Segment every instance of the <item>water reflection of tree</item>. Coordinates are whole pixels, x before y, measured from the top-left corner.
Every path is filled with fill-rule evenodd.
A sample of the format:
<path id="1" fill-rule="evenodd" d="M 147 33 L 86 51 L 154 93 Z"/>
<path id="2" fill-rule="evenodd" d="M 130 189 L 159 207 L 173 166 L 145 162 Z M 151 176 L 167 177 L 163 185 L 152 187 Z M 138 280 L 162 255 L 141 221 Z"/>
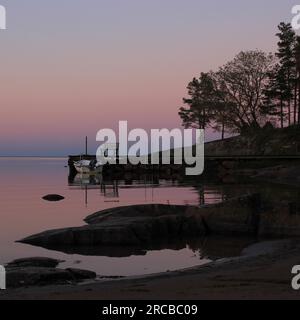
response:
<path id="1" fill-rule="evenodd" d="M 250 237 L 230 237 L 218 236 L 214 235 L 214 236 L 205 237 L 201 237 L 188 240 L 187 244 L 190 249 L 197 254 L 198 254 L 200 259 L 209 259 L 213 260 L 225 257 L 229 257 L 236 256 L 240 255 L 243 249 L 247 246 L 255 242 L 256 240 Z"/>
<path id="2" fill-rule="evenodd" d="M 223 184 L 222 183 L 205 181 L 201 184 L 194 184 L 193 186 L 194 190 L 198 193 L 198 201 L 199 205 L 205 205 L 223 201 L 248 194 L 260 193 L 262 197 L 266 202 L 270 202 L 274 204 L 279 202 L 294 203 L 300 208 L 300 188 L 293 186 L 286 186 L 268 183 L 251 182 L 247 183 Z"/>

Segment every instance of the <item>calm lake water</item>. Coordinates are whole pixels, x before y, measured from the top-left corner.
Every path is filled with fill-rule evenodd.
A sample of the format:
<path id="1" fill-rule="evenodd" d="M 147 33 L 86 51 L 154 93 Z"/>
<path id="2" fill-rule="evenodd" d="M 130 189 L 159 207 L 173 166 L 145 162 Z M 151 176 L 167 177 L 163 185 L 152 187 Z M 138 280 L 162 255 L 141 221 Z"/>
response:
<path id="1" fill-rule="evenodd" d="M 86 176 L 78 176 L 68 179 L 69 170 L 66 166 L 68 159 L 56 158 L 0 158 L 0 198 L 1 202 L 0 221 L 1 228 L 0 237 L 0 264 L 4 264 L 14 259 L 33 256 L 41 256 L 57 258 L 66 261 L 59 266 L 83 268 L 96 271 L 100 275 L 108 276 L 123 275 L 137 275 L 189 267 L 201 264 L 217 258 L 235 255 L 239 255 L 243 247 L 253 242 L 253 239 L 234 239 L 215 237 L 204 239 L 194 239 L 159 250 L 153 250 L 139 254 L 121 257 L 115 257 L 113 251 L 105 256 L 99 256 L 72 254 L 67 254 L 38 247 L 17 243 L 15 241 L 36 233 L 49 229 L 84 225 L 83 219 L 88 215 L 100 210 L 116 206 L 147 203 L 184 204 L 197 205 L 205 203 L 214 203 L 231 196 L 256 190 L 258 186 L 226 185 L 219 186 L 207 184 L 180 182 L 176 180 L 163 180 L 150 177 L 139 180 L 132 180 L 129 176 L 126 180 L 103 182 L 101 178 L 91 179 Z M 42 200 L 43 195 L 54 193 L 64 195 L 65 200 L 53 203 Z"/>

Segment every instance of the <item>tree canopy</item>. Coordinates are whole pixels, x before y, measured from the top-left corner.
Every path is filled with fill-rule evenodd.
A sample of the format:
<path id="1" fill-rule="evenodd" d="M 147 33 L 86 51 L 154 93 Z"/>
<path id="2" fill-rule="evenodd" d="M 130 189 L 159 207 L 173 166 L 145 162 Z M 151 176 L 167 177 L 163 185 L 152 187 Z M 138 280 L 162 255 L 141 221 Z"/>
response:
<path id="1" fill-rule="evenodd" d="M 184 126 L 204 129 L 210 127 L 222 133 L 222 139 L 225 131 L 233 133 L 241 133 L 260 128 L 270 121 L 275 126 L 291 125 L 300 122 L 300 37 L 296 36 L 290 24 L 280 23 L 278 27 L 278 48 L 275 54 L 263 52 L 259 50 L 243 51 L 238 54 L 230 61 L 215 71 L 200 74 L 200 78 L 193 78 L 187 87 L 188 97 L 183 99 L 184 106 L 180 108 L 179 113 Z"/>

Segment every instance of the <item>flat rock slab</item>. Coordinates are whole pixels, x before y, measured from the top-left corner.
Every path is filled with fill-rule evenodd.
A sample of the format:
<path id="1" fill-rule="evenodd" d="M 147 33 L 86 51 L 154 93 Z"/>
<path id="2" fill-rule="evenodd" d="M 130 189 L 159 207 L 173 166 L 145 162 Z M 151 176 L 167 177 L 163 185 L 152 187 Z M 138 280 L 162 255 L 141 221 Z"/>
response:
<path id="1" fill-rule="evenodd" d="M 95 272 L 81 269 L 73 268 L 67 268 L 66 271 L 67 271 L 71 274 L 74 279 L 79 280 L 92 279 L 96 278 L 96 274 Z"/>
<path id="2" fill-rule="evenodd" d="M 30 236 L 20 241 L 21 242 L 48 248 L 61 247 L 69 246 L 70 248 L 89 247 L 97 248 L 107 246 L 135 246 L 146 250 L 155 243 L 170 242 L 184 237 L 197 236 L 197 237 L 204 236 L 210 232 L 228 234 L 254 234 L 256 230 L 256 213 L 260 204 L 259 195 L 251 195 L 234 199 L 218 204 L 203 207 L 199 207 L 179 205 L 169 205 L 157 204 L 129 206 L 113 208 L 94 213 L 84 220 L 89 224 L 79 227 L 75 227 L 50 230 Z"/>
<path id="3" fill-rule="evenodd" d="M 65 261 L 44 257 L 32 257 L 28 258 L 23 258 L 14 260 L 6 265 L 6 268 L 12 268 L 31 267 L 40 267 L 53 268 L 57 267 L 59 263 L 63 262 Z"/>
<path id="4" fill-rule="evenodd" d="M 117 207 L 99 211 L 86 217 L 84 221 L 89 224 L 95 224 L 102 223 L 100 224 L 110 223 L 118 221 L 122 223 L 121 219 L 128 219 L 129 222 L 133 220 L 134 217 L 137 220 L 144 220 L 148 218 L 157 218 L 165 216 L 184 215 L 197 211 L 199 209 L 198 207 L 182 205 L 175 205 L 153 204 L 143 204 L 139 205 L 134 205 Z"/>

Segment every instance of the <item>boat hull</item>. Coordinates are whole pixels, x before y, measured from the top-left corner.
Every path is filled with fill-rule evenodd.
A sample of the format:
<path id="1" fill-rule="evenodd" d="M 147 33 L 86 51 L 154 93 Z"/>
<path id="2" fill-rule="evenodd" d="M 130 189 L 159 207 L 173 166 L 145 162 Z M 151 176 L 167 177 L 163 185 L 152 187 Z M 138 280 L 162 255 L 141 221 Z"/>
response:
<path id="1" fill-rule="evenodd" d="M 89 164 L 89 161 L 81 161 L 77 162 L 74 162 L 74 166 L 77 172 L 83 174 L 98 174 L 102 172 L 103 168 L 103 166 L 101 165 L 93 167 L 92 168 Z"/>

